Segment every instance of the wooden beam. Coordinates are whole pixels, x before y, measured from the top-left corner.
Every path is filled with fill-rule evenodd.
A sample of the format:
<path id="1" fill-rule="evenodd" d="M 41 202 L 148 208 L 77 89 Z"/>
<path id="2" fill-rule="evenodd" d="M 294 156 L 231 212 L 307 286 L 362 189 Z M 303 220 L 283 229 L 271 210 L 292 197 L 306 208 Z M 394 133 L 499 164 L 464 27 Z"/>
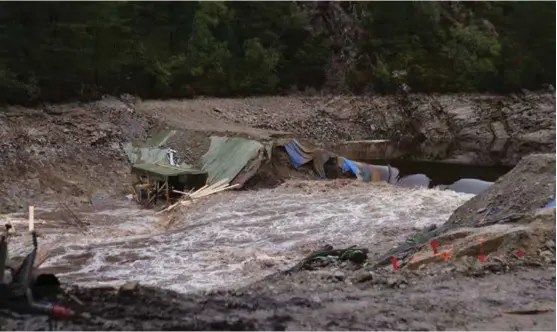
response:
<path id="1" fill-rule="evenodd" d="M 165 183 L 166 187 L 165 191 L 166 199 L 166 205 L 169 205 L 169 201 L 170 197 L 169 190 L 168 177 L 165 177 Z"/>
<path id="2" fill-rule="evenodd" d="M 35 231 L 34 230 L 34 206 L 29 206 L 29 232 Z"/>

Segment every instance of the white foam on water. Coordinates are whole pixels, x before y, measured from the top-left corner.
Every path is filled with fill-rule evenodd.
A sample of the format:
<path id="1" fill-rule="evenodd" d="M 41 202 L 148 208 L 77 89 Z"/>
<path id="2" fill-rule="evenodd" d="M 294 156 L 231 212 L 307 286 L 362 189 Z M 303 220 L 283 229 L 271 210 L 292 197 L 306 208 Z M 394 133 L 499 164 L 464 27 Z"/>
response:
<path id="1" fill-rule="evenodd" d="M 332 188 L 322 182 L 307 182 L 308 190 L 286 186 L 267 190 L 226 193 L 212 197 L 185 213 L 178 230 L 147 236 L 149 224 L 155 224 L 153 216 L 145 212 L 88 240 L 64 238 L 64 251 L 45 262 L 47 266 L 75 266 L 69 272 L 59 274 L 63 281 L 86 285 L 118 285 L 132 280 L 181 292 L 238 286 L 292 265 L 307 253 L 303 250 L 304 246 L 325 242 L 339 247 L 357 244 L 367 246 L 381 242 L 384 231 L 390 229 L 402 240 L 412 228 L 442 223 L 447 220 L 451 213 L 473 195 L 430 189 L 410 189 L 378 184 L 345 185 Z M 85 262 L 76 265 L 74 257 L 84 257 Z M 121 231 L 129 231 L 123 236 L 115 235 Z M 122 210 L 113 212 L 112 216 L 122 214 Z M 128 215 L 137 211 L 125 211 Z"/>

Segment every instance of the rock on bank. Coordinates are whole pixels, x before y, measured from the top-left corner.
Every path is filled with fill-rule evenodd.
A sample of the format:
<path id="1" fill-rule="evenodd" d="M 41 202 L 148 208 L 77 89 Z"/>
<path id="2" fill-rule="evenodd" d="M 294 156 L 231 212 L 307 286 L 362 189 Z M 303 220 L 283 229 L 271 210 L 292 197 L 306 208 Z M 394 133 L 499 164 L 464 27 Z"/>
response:
<path id="1" fill-rule="evenodd" d="M 460 226 L 476 226 L 503 221 L 509 218 L 513 218 L 543 207 L 555 198 L 556 178 L 555 180 L 556 158 L 555 154 L 533 154 L 523 158 L 514 169 L 496 181 L 489 189 L 474 197 L 456 210 L 444 226 L 452 228 Z"/>

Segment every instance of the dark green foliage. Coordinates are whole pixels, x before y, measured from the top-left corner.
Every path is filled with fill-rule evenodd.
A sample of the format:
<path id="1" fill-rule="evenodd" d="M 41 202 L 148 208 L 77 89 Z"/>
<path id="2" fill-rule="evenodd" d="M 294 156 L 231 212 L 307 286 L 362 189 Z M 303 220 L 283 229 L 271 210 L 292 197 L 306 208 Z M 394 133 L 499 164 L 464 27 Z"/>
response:
<path id="1" fill-rule="evenodd" d="M 355 93 L 366 91 L 393 92 L 404 82 L 415 91 L 435 92 L 474 91 L 510 92 L 522 89 L 536 89 L 555 82 L 555 2 L 322 2 L 315 4 L 296 2 L 0 2 L 0 102 L 19 103 L 96 98 L 103 94 L 131 93 L 150 98 L 191 97 L 199 95 L 230 96 L 285 93 L 294 90 L 321 89 L 330 77 L 347 77 L 342 83 Z M 344 61 L 344 75 L 337 75 L 329 64 L 333 58 Z"/>

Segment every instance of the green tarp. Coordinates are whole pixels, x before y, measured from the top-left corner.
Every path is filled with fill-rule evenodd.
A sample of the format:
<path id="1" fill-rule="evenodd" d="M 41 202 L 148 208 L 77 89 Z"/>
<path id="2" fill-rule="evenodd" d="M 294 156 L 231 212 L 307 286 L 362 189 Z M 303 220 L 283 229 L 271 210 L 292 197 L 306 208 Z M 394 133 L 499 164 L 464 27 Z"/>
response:
<path id="1" fill-rule="evenodd" d="M 132 165 L 135 164 L 143 164 L 147 163 L 156 164 L 156 163 L 169 164 L 167 153 L 168 153 L 168 149 L 160 149 L 159 147 L 165 144 L 169 138 L 173 136 L 176 132 L 175 130 L 168 130 L 157 133 L 143 144 L 137 144 L 127 143 L 123 145 L 123 149 Z"/>
<path id="2" fill-rule="evenodd" d="M 203 172 L 191 167 L 185 166 L 173 166 L 166 164 L 154 164 L 149 163 L 145 164 L 136 164 L 132 166 L 132 171 L 139 173 L 143 172 L 156 174 L 165 177 L 170 177 L 182 175 L 187 174 L 201 174 L 205 172 Z"/>
<path id="3" fill-rule="evenodd" d="M 131 143 L 127 143 L 123 145 L 123 149 L 132 165 L 149 163 L 153 164 L 160 163 L 164 164 L 168 164 L 167 149 L 151 148 L 145 148 L 134 147 Z"/>
<path id="4" fill-rule="evenodd" d="M 227 183 L 230 183 L 242 170 L 250 161 L 256 157 L 260 150 L 264 149 L 263 144 L 253 140 L 249 140 L 241 138 L 233 138 L 212 136 L 210 147 L 206 154 L 202 156 L 202 170 L 207 172 L 209 175 L 207 183 L 212 184 L 224 179 L 228 179 Z"/>

